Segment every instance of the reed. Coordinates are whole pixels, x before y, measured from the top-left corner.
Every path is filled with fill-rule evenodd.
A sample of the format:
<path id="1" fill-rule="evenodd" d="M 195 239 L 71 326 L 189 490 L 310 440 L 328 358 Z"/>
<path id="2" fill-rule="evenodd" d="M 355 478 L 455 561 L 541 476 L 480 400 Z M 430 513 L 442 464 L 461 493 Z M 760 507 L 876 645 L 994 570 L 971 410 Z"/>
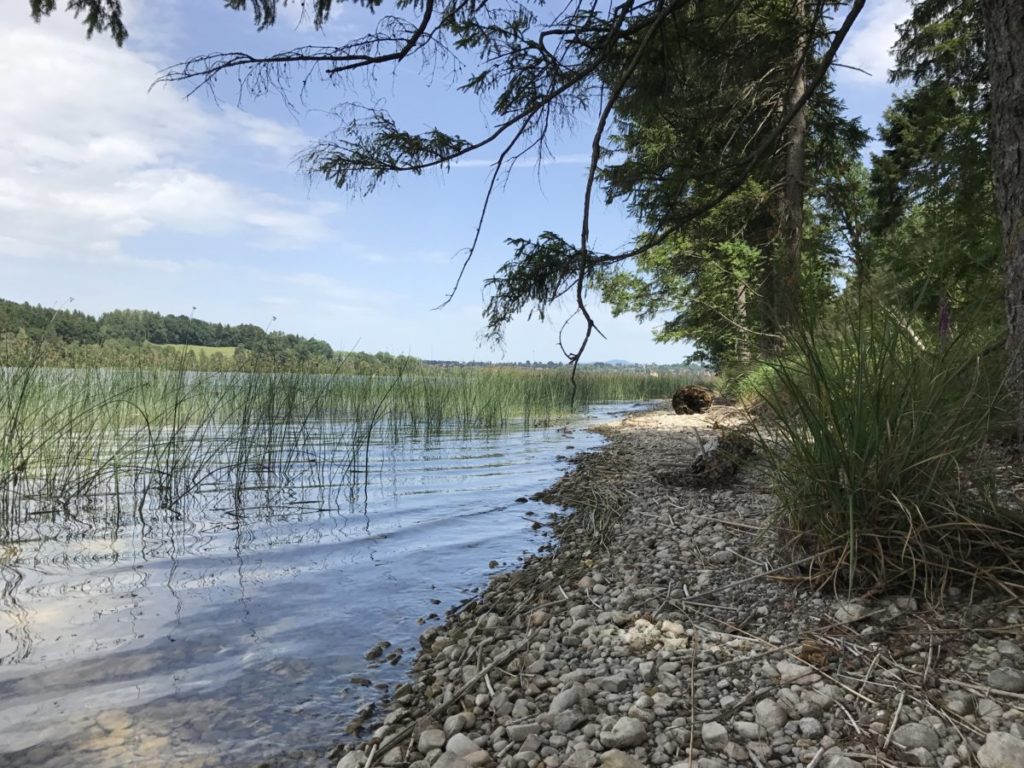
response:
<path id="1" fill-rule="evenodd" d="M 116 507 L 139 515 L 156 510 L 173 510 L 187 500 L 205 494 L 228 494 L 238 505 L 251 489 L 282 487 L 294 482 L 335 486 L 356 483 L 365 473 L 371 443 L 433 439 L 446 434 L 464 435 L 476 431 L 520 430 L 544 426 L 594 403 L 667 397 L 690 377 L 675 379 L 614 372 L 584 372 L 574 400 L 567 371 L 500 368 L 445 370 L 417 369 L 415 373 L 365 377 L 318 373 L 267 373 L 258 371 L 208 372 L 138 368 L 48 368 L 28 354 L 18 364 L 0 368 L 0 541 L 11 539 L 18 525 L 34 514 L 64 517 Z"/>

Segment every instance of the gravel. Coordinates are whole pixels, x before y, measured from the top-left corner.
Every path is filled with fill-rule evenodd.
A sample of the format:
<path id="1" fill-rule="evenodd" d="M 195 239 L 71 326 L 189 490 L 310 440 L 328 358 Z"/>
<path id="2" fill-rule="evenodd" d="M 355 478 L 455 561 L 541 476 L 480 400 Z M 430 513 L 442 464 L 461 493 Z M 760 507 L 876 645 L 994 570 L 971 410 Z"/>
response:
<path id="1" fill-rule="evenodd" d="M 605 447 L 579 459 L 574 470 L 545 495 L 546 500 L 576 506 L 576 514 L 552 518 L 557 539 L 518 571 L 494 575 L 486 592 L 425 631 L 411 679 L 382 702 L 361 740 L 344 746 L 338 768 L 363 768 L 372 750 L 373 763 L 428 768 L 635 768 L 639 766 L 730 768 L 734 766 L 860 768 L 877 764 L 997 768 L 1024 768 L 1024 713 L 1017 692 L 1024 692 L 1022 608 L 999 596 L 973 595 L 973 604 L 953 588 L 943 602 L 925 603 L 910 595 L 840 599 L 803 581 L 785 564 L 796 557 L 760 531 L 773 521 L 774 502 L 755 466 L 743 469 L 729 488 L 696 489 L 658 479 L 688 464 L 716 436 L 711 424 L 736 421 L 735 412 L 716 407 L 704 415 L 676 416 L 665 410 L 635 415 L 600 430 L 610 439 Z"/>

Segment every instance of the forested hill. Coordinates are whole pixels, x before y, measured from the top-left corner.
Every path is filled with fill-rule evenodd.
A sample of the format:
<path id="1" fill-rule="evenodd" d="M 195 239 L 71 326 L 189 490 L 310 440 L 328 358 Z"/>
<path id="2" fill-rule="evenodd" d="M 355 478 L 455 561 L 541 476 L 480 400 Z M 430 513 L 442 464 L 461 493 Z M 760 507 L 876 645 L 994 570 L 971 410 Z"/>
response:
<path id="1" fill-rule="evenodd" d="M 326 341 L 276 331 L 270 332 L 251 324 L 230 325 L 214 323 L 183 315 L 167 315 L 145 310 L 117 310 L 106 313 L 97 318 L 77 310 L 53 309 L 0 299 L 0 334 L 17 334 L 23 332 L 35 341 L 52 340 L 82 344 L 98 344 L 109 341 L 215 347 L 232 347 L 255 351 L 271 349 L 292 351 L 305 358 L 316 357 L 330 358 L 334 352 Z"/>

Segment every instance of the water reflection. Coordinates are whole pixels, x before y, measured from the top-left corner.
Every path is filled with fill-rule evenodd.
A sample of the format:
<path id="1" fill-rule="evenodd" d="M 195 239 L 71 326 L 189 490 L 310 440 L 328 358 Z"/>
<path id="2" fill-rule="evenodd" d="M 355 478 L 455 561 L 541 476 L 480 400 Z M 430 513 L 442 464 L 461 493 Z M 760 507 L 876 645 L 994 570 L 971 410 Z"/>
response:
<path id="1" fill-rule="evenodd" d="M 381 696 L 377 687 L 402 681 L 423 627 L 416 619 L 462 599 L 482 583 L 490 559 L 510 563 L 538 541 L 529 516 L 550 514 L 541 504 L 513 502 L 549 484 L 562 470 L 554 457 L 595 443 L 593 435 L 545 430 L 524 434 L 453 436 L 428 442 L 374 441 L 363 454 L 360 485 L 334 481 L 351 470 L 350 454 L 328 451 L 291 469 L 280 463 L 271 474 L 250 473 L 244 485 L 224 489 L 213 484 L 171 507 L 128 504 L 122 492 L 56 513 L 26 515 L 9 530 L 0 551 L 0 764 L 7 766 L 153 766 L 326 765 L 326 749 L 345 738 L 344 725 L 359 708 Z M 396 663 L 365 661 L 364 652 L 383 637 L 392 642 Z"/>

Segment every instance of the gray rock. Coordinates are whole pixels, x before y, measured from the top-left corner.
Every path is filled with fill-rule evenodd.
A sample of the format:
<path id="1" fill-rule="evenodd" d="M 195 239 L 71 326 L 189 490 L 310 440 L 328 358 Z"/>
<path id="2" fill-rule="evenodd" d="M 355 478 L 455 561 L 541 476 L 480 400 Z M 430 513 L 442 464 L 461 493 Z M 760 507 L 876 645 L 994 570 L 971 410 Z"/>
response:
<path id="1" fill-rule="evenodd" d="M 822 762 L 823 768 L 862 768 L 862 764 L 850 758 L 843 755 L 831 755 Z"/>
<path id="2" fill-rule="evenodd" d="M 644 682 L 651 682 L 654 680 L 656 672 L 656 667 L 653 661 L 645 661 L 638 664 L 638 669 L 640 677 Z"/>
<path id="3" fill-rule="evenodd" d="M 405 764 L 403 749 L 401 746 L 395 746 L 386 753 L 384 755 L 381 759 L 381 765 L 386 766 L 399 766 Z"/>
<path id="4" fill-rule="evenodd" d="M 1024 768 L 1024 740 L 1010 734 L 1002 732 L 991 732 L 977 754 L 978 762 L 982 768 Z"/>
<path id="5" fill-rule="evenodd" d="M 1017 670 L 1006 668 L 997 668 L 988 675 L 988 685 L 996 689 L 1016 693 L 1020 693 L 1024 692 L 1024 675 Z"/>
<path id="6" fill-rule="evenodd" d="M 613 693 L 622 693 L 630 688 L 630 683 L 627 677 L 622 672 L 606 677 L 599 681 L 599 685 L 606 691 Z"/>
<path id="7" fill-rule="evenodd" d="M 895 729 L 892 738 L 894 743 L 906 750 L 911 750 L 919 747 L 933 751 L 938 749 L 940 745 L 940 740 L 936 731 L 930 726 L 924 723 L 908 723 Z"/>
<path id="8" fill-rule="evenodd" d="M 833 613 L 835 620 L 841 623 L 849 623 L 858 621 L 865 617 L 870 611 L 865 605 L 859 602 L 850 600 L 837 603 Z"/>
<path id="9" fill-rule="evenodd" d="M 780 676 L 780 681 L 783 685 L 800 684 L 808 684 L 820 680 L 820 675 L 818 675 L 812 667 L 806 666 L 783 660 L 776 664 L 776 668 Z"/>
<path id="10" fill-rule="evenodd" d="M 1002 717 L 1003 713 L 1002 707 L 996 702 L 988 698 L 984 698 L 977 701 L 975 709 L 977 715 L 983 719 L 996 720 Z"/>
<path id="11" fill-rule="evenodd" d="M 539 734 L 531 734 L 523 741 L 519 748 L 519 752 L 540 752 L 543 746 L 541 739 Z"/>
<path id="12" fill-rule="evenodd" d="M 527 717 L 531 714 L 532 710 L 531 704 L 527 698 L 523 697 L 517 699 L 512 709 L 511 716 L 513 719 L 520 720 Z"/>
<path id="13" fill-rule="evenodd" d="M 632 618 L 629 613 L 619 610 L 611 611 L 610 617 L 610 621 L 617 626 L 622 627 L 632 622 Z"/>
<path id="14" fill-rule="evenodd" d="M 486 768 L 494 764 L 494 760 L 488 752 L 479 748 L 477 751 L 465 755 L 462 759 L 465 763 L 473 768 Z"/>
<path id="15" fill-rule="evenodd" d="M 123 710 L 109 710 L 100 713 L 96 718 L 96 724 L 108 732 L 125 730 L 131 727 L 133 723 L 133 717 Z"/>
<path id="16" fill-rule="evenodd" d="M 450 737 L 456 733 L 460 733 L 466 729 L 468 723 L 468 719 L 465 713 L 457 713 L 446 718 L 443 725 L 443 731 L 446 736 Z"/>
<path id="17" fill-rule="evenodd" d="M 645 768 L 644 764 L 631 755 L 616 749 L 612 749 L 601 754 L 601 764 L 602 768 Z"/>
<path id="18" fill-rule="evenodd" d="M 713 721 L 712 722 L 704 723 L 701 728 L 701 735 L 702 741 L 705 747 L 710 750 L 723 750 L 729 739 L 728 732 L 725 726 L 717 722 Z"/>
<path id="19" fill-rule="evenodd" d="M 454 754 L 461 757 L 481 749 L 474 741 L 464 734 L 457 733 L 450 737 L 446 745 L 446 752 Z"/>
<path id="20" fill-rule="evenodd" d="M 337 768 L 362 768 L 366 761 L 366 756 L 364 752 L 360 750 L 356 750 L 348 753 L 340 759 L 336 767 Z"/>
<path id="21" fill-rule="evenodd" d="M 532 764 L 536 764 L 540 757 L 538 753 L 530 751 L 522 751 L 515 754 L 512 759 L 512 766 L 515 768 L 527 768 Z"/>
<path id="22" fill-rule="evenodd" d="M 563 768 L 589 768 L 597 763 L 597 754 L 592 750 L 587 747 L 578 747 L 563 763 Z"/>
<path id="23" fill-rule="evenodd" d="M 572 687 L 562 691 L 553 698 L 549 707 L 548 714 L 557 714 L 565 711 L 577 705 L 580 700 L 579 688 Z"/>
<path id="24" fill-rule="evenodd" d="M 1002 639 L 997 642 L 997 651 L 1004 656 L 1020 656 L 1024 655 L 1024 649 L 1022 649 L 1020 645 L 1010 640 Z"/>
<path id="25" fill-rule="evenodd" d="M 755 718 L 757 722 L 770 732 L 781 729 L 789 720 L 788 712 L 776 701 L 772 699 L 763 699 L 755 704 Z"/>
<path id="26" fill-rule="evenodd" d="M 931 768 L 937 764 L 934 756 L 931 751 L 922 747 L 917 747 L 906 751 L 903 758 L 911 765 L 921 766 L 924 768 Z"/>
<path id="27" fill-rule="evenodd" d="M 428 729 L 421 732 L 418 741 L 418 751 L 425 755 L 433 749 L 443 749 L 446 741 L 446 737 L 443 731 L 439 729 Z"/>
<path id="28" fill-rule="evenodd" d="M 888 606 L 888 613 L 892 616 L 898 616 L 910 612 L 912 613 L 918 611 L 918 601 L 912 595 L 893 598 Z"/>
<path id="29" fill-rule="evenodd" d="M 646 725 L 641 721 L 631 717 L 621 717 L 614 725 L 610 731 L 602 732 L 599 737 L 602 744 L 610 748 L 627 748 L 637 746 L 647 741 Z"/>
<path id="30" fill-rule="evenodd" d="M 804 717 L 799 720 L 798 725 L 799 730 L 802 736 L 809 739 L 818 739 L 825 734 L 824 727 L 818 719 L 811 717 Z"/>
<path id="31" fill-rule="evenodd" d="M 544 673 L 547 668 L 547 662 L 542 659 L 533 662 L 526 667 L 525 671 L 527 674 L 536 675 Z"/>
<path id="32" fill-rule="evenodd" d="M 566 734 L 571 732 L 577 729 L 587 721 L 587 717 L 580 712 L 575 710 L 570 710 L 560 713 L 553 718 L 552 722 L 552 726 L 555 731 Z"/>
<path id="33" fill-rule="evenodd" d="M 765 729 L 756 723 L 747 721 L 737 721 L 733 726 L 733 730 L 739 739 L 745 742 L 756 741 L 763 737 L 766 733 Z"/>
<path id="34" fill-rule="evenodd" d="M 512 711 L 513 705 L 510 700 L 508 695 L 504 690 L 499 690 L 493 698 L 490 704 L 490 710 L 500 717 L 501 716 L 509 715 Z"/>
<path id="35" fill-rule="evenodd" d="M 747 750 L 743 745 L 730 741 L 725 747 L 723 751 L 727 758 L 735 762 L 744 763 L 749 760 L 749 754 Z"/>
<path id="36" fill-rule="evenodd" d="M 528 736 L 532 735 L 539 734 L 541 729 L 539 723 L 534 722 L 532 723 L 522 723 L 507 726 L 506 731 L 509 740 L 519 743 L 524 741 Z"/>
<path id="37" fill-rule="evenodd" d="M 450 752 L 444 752 L 433 764 L 432 768 L 470 768 L 469 764 L 462 758 Z"/>
<path id="38" fill-rule="evenodd" d="M 681 637 L 686 635 L 686 628 L 680 623 L 667 620 L 664 620 L 661 625 L 662 632 L 673 637 Z"/>
<path id="39" fill-rule="evenodd" d="M 973 713 L 975 705 L 975 697 L 964 691 L 952 691 L 945 696 L 944 702 L 947 709 L 954 714 L 961 716 L 965 716 Z"/>

